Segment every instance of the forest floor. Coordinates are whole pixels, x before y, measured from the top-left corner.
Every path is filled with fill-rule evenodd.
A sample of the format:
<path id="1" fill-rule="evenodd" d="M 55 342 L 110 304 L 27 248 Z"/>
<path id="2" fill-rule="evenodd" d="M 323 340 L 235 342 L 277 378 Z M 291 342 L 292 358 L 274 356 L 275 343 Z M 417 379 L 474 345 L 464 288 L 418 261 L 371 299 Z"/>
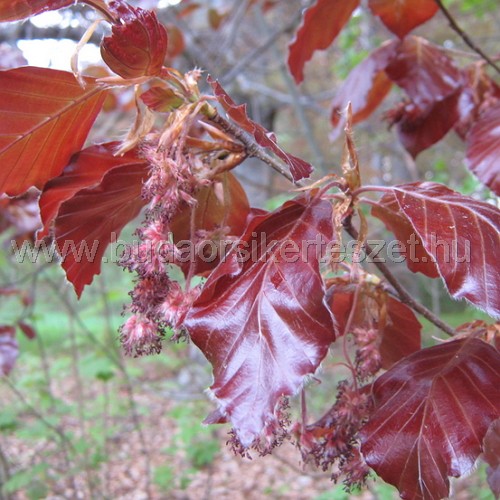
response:
<path id="1" fill-rule="evenodd" d="M 78 447 L 78 454 L 68 450 L 45 429 L 38 432 L 26 433 L 39 420 L 28 407 L 16 417 L 21 420 L 14 431 L 0 433 L 0 446 L 7 461 L 10 475 L 25 478 L 13 492 L 3 495 L 8 500 L 38 499 L 118 499 L 237 500 L 280 499 L 303 500 L 346 500 L 352 498 L 363 500 L 390 500 L 398 497 L 396 490 L 380 481 L 370 480 L 366 491 L 348 495 L 341 485 L 335 485 L 326 473 L 302 466 L 299 451 L 288 441 L 270 455 L 259 458 L 255 453 L 252 460 L 235 455 L 226 444 L 228 426 L 201 426 L 200 422 L 213 405 L 197 387 L 206 383 L 207 370 L 194 368 L 172 371 L 173 380 L 165 384 L 165 365 L 148 362 L 134 382 L 135 401 L 142 428 L 142 438 L 130 412 L 106 412 L 106 419 L 77 418 L 73 411 L 62 417 L 54 424 L 78 444 L 77 435 L 94 443 L 100 433 L 106 437 L 100 459 L 92 466 L 82 466 L 81 456 L 88 458 L 95 450 Z M 491 499 L 483 474 L 474 474 L 455 483 L 452 498 L 458 500 Z M 78 406 L 81 389 L 71 380 L 54 382 L 52 389 L 54 398 L 74 407 Z M 98 383 L 85 385 L 85 411 L 101 404 Z M 116 383 L 110 388 L 117 401 L 127 402 L 129 396 L 126 386 Z M 0 386 L 0 397 L 9 399 L 8 388 Z"/>

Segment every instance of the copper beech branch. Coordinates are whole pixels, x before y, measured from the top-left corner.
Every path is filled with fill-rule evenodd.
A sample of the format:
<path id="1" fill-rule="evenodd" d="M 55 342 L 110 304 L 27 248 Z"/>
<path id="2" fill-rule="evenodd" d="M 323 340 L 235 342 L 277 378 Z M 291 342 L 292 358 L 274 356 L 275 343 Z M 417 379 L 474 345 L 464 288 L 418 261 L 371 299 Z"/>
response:
<path id="1" fill-rule="evenodd" d="M 440 9 L 449 22 L 450 26 L 462 39 L 470 48 L 478 54 L 492 67 L 500 74 L 500 66 L 499 66 L 473 42 L 466 32 L 460 27 L 451 14 L 447 8 L 443 4 L 442 0 L 435 0 Z"/>
<path id="2" fill-rule="evenodd" d="M 255 140 L 248 134 L 240 128 L 216 113 L 210 119 L 230 135 L 242 142 L 249 156 L 256 157 L 267 164 L 291 182 L 294 182 L 292 177 L 288 169 L 284 163 L 270 155 L 265 148 L 257 144 Z M 388 283 L 392 286 L 403 303 L 409 306 L 448 335 L 454 336 L 456 332 L 452 327 L 441 320 L 431 311 L 415 300 L 405 288 L 401 284 L 384 262 L 374 262 L 375 265 L 386 279 Z M 358 232 L 352 225 L 351 221 L 347 220 L 344 228 L 353 238 L 358 239 Z M 365 248 L 368 253 L 372 253 L 371 247 L 365 243 Z M 295 185 L 303 185 L 300 182 Z"/>
<path id="3" fill-rule="evenodd" d="M 272 156 L 266 149 L 258 144 L 250 135 L 240 128 L 216 113 L 216 114 L 209 116 L 210 120 L 219 126 L 222 130 L 238 140 L 243 144 L 248 155 L 259 159 L 268 165 L 291 182 L 294 183 L 293 178 L 285 163 Z"/>
<path id="4" fill-rule="evenodd" d="M 420 314 L 448 335 L 453 336 L 457 333 L 452 327 L 438 318 L 435 314 L 413 298 L 411 295 L 403 286 L 384 262 L 379 262 L 375 261 L 373 263 L 379 270 L 388 282 L 394 289 L 402 302 L 404 303 Z M 350 219 L 345 219 L 344 228 L 348 234 L 357 240 L 359 236 Z M 373 252 L 372 248 L 366 242 L 364 246 L 367 253 L 370 254 Z"/>

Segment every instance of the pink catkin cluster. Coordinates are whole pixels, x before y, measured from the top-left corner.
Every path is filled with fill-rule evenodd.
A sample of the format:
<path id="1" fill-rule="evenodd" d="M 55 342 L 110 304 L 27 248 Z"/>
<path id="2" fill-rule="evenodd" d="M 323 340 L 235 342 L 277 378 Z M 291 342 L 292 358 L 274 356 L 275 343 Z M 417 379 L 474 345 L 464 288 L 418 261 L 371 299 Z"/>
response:
<path id="1" fill-rule="evenodd" d="M 357 348 L 356 353 L 356 371 L 360 380 L 365 380 L 375 375 L 380 369 L 382 365 L 382 360 L 379 348 L 381 338 L 379 330 L 375 328 L 368 327 L 366 328 L 357 328 L 353 330 L 353 333 Z"/>
<path id="2" fill-rule="evenodd" d="M 146 144 L 143 149 L 144 156 L 151 163 L 150 176 L 143 187 L 143 196 L 149 203 L 143 227 L 135 231 L 141 244 L 130 248 L 121 264 L 125 268 L 136 273 L 137 277 L 134 288 L 130 293 L 132 301 L 128 309 L 133 314 L 121 328 L 120 338 L 126 354 L 136 356 L 160 352 L 163 339 L 168 328 L 172 329 L 177 336 L 180 332 L 180 326 L 185 315 L 199 292 L 197 288 L 185 290 L 169 276 L 169 269 L 177 257 L 178 249 L 171 240 L 169 223 L 183 204 L 194 205 L 193 195 L 203 182 L 199 183 L 191 170 L 189 159 L 179 153 L 179 146 L 170 149 L 160 148 L 156 145 Z M 172 155 L 178 160 L 173 162 Z"/>
<path id="3" fill-rule="evenodd" d="M 342 476 L 347 487 L 362 485 L 370 471 L 360 455 L 357 437 L 358 432 L 369 416 L 371 407 L 369 394 L 355 387 L 345 379 L 339 383 L 336 402 L 328 412 L 317 422 L 304 428 L 296 425 L 294 429 L 298 444 L 305 462 L 312 460 L 316 466 L 326 470 L 336 467 L 331 477 L 335 480 Z"/>

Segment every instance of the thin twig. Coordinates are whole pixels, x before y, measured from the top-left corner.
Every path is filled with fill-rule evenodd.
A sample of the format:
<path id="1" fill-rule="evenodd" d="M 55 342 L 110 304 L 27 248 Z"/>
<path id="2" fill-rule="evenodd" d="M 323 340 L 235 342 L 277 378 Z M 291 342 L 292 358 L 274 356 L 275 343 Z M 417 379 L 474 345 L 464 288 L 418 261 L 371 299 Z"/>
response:
<path id="1" fill-rule="evenodd" d="M 388 281 L 397 293 L 401 301 L 409 306 L 439 328 L 448 335 L 454 336 L 456 332 L 452 327 L 440 319 L 431 311 L 415 300 L 407 290 L 401 284 L 384 262 L 373 261 L 374 264 Z M 353 238 L 358 239 L 358 232 L 352 225 L 351 219 L 347 219 L 344 224 L 344 228 Z M 373 251 L 369 245 L 366 242 L 364 245 L 367 253 L 371 254 Z"/>
<path id="2" fill-rule="evenodd" d="M 66 434 L 58 427 L 50 422 L 31 404 L 30 404 L 26 398 L 6 375 L 2 375 L 1 379 L 3 380 L 10 389 L 32 414 L 42 423 L 49 429 L 53 431 L 61 439 L 61 443 L 65 451 L 67 454 L 67 449 L 71 449 L 74 453 L 75 451 L 74 446 Z"/>
<path id="3" fill-rule="evenodd" d="M 9 463 L 7 458 L 2 448 L 2 444 L 0 441 L 0 500 L 8 500 L 8 497 L 3 494 L 2 490 L 3 490 L 2 486 L 7 482 L 10 477 Z"/>
<path id="4" fill-rule="evenodd" d="M 451 14 L 448 10 L 443 4 L 442 0 L 435 0 L 440 9 L 449 22 L 450 26 L 462 39 L 468 46 L 478 54 L 492 67 L 500 74 L 500 67 L 473 42 L 468 35 L 457 23 Z"/>
<path id="5" fill-rule="evenodd" d="M 292 106 L 310 150 L 314 157 L 314 162 L 319 169 L 323 170 L 325 163 L 322 152 L 314 136 L 313 127 L 305 111 L 305 107 L 301 98 L 301 93 L 292 78 L 288 70 L 284 64 L 281 64 L 279 70 L 288 92 L 292 99 Z M 261 8 L 257 13 L 256 25 L 261 26 L 265 33 L 269 35 L 269 28 Z M 283 54 L 279 51 L 277 46 L 273 43 L 272 48 L 272 56 L 279 61 L 284 59 Z"/>
<path id="6" fill-rule="evenodd" d="M 141 421 L 135 397 L 135 393 L 132 381 L 126 367 L 125 362 L 118 351 L 116 357 L 117 365 L 125 383 L 125 389 L 127 393 L 128 403 L 134 427 L 138 437 L 141 448 L 141 452 L 144 456 L 146 492 L 147 498 L 152 498 L 152 468 L 151 457 L 145 435 L 142 428 Z M 112 339 L 113 326 L 111 321 L 112 313 L 104 280 L 104 275 L 101 278 L 101 291 L 103 300 L 105 315 L 105 323 L 109 338 Z"/>
<path id="7" fill-rule="evenodd" d="M 73 377 L 75 381 L 77 394 L 77 402 L 78 422 L 82 439 L 86 442 L 90 442 L 85 423 L 85 393 L 79 369 L 80 359 L 72 316 L 69 316 L 69 332 L 71 351 Z M 95 481 L 90 466 L 90 447 L 85 447 L 83 451 L 83 465 L 88 491 L 91 499 L 95 497 Z"/>
<path id="8" fill-rule="evenodd" d="M 217 113 L 209 119 L 217 124 L 226 132 L 238 140 L 244 145 L 249 156 L 258 158 L 259 159 L 267 164 L 291 182 L 294 182 L 293 177 L 284 163 L 271 156 L 262 146 L 258 145 L 254 139 L 239 127 L 225 119 Z"/>
<path id="9" fill-rule="evenodd" d="M 110 411 L 110 400 L 109 389 L 107 380 L 103 380 L 103 427 L 103 439 L 104 455 L 107 457 L 111 456 L 109 447 Z M 103 486 L 105 497 L 109 498 L 111 497 L 110 493 L 111 489 L 110 487 L 111 483 L 111 469 L 109 460 L 105 462 L 104 480 L 104 484 Z"/>
<path id="10" fill-rule="evenodd" d="M 243 71 L 248 69 L 249 65 L 256 62 L 259 58 L 269 50 L 283 34 L 288 33 L 296 27 L 302 17 L 302 11 L 299 11 L 290 22 L 267 37 L 262 44 L 259 45 L 245 55 L 224 75 L 220 79 L 223 85 L 224 85 L 230 82 Z"/>

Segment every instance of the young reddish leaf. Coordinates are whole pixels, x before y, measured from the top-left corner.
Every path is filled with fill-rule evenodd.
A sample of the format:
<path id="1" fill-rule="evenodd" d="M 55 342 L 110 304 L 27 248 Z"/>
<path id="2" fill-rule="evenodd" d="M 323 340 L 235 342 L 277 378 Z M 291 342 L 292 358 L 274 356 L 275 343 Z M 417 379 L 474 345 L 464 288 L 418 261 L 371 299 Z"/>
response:
<path id="1" fill-rule="evenodd" d="M 440 184 L 427 182 L 394 186 L 393 191 L 401 210 L 413 227 L 426 250 L 433 258 L 450 294 L 456 299 L 464 298 L 494 317 L 500 317 L 500 273 L 498 273 L 498 263 L 500 259 L 500 211 L 492 205 L 457 193 Z"/>
<path id="2" fill-rule="evenodd" d="M 216 32 L 221 26 L 228 18 L 230 12 L 220 12 L 214 8 L 210 8 L 207 12 L 208 22 L 211 28 Z"/>
<path id="3" fill-rule="evenodd" d="M 166 56 L 168 39 L 165 27 L 159 22 L 155 13 L 151 11 L 133 7 L 120 0 L 109 3 L 110 11 L 116 19 L 112 27 L 112 35 L 104 38 L 101 44 L 101 56 L 110 69 L 123 78 L 132 79 L 144 76 L 152 76 L 160 74 Z"/>
<path id="4" fill-rule="evenodd" d="M 500 143 L 498 132 L 500 129 L 500 102 L 483 113 L 478 120 L 474 123 L 467 136 L 467 144 L 466 163 L 469 169 L 487 186 L 497 195 L 500 196 Z"/>
<path id="5" fill-rule="evenodd" d="M 433 17 L 438 10 L 438 5 L 432 0 L 369 0 L 368 5 L 373 14 L 378 16 L 386 27 L 400 38 L 402 38 L 413 29 Z"/>
<path id="6" fill-rule="evenodd" d="M 413 312 L 410 308 L 398 300 L 392 297 L 388 297 L 387 302 L 387 314 L 388 320 L 384 328 L 380 349 L 382 360 L 382 368 L 387 369 L 403 358 L 421 349 L 421 332 L 422 326 Z"/>
<path id="7" fill-rule="evenodd" d="M 383 100 L 389 91 L 392 85 L 384 70 L 390 60 L 395 55 L 396 41 L 390 41 L 375 50 L 365 59 L 352 70 L 341 86 L 332 103 L 331 123 L 334 127 L 331 138 L 336 138 L 340 133 L 346 120 L 342 114 L 350 101 L 353 114 L 352 125 L 367 119 Z"/>
<path id="8" fill-rule="evenodd" d="M 236 105 L 229 95 L 225 91 L 220 84 L 209 76 L 207 80 L 212 87 L 216 98 L 231 119 L 254 137 L 256 141 L 260 146 L 271 149 L 278 157 L 289 165 L 294 182 L 309 177 L 313 169 L 310 164 L 299 158 L 287 153 L 278 146 L 275 135 L 248 117 L 246 111 L 246 104 Z"/>
<path id="9" fill-rule="evenodd" d="M 388 369 L 399 360 L 421 349 L 421 325 L 412 310 L 407 306 L 389 295 L 383 290 L 367 287 L 359 293 L 356 309 L 353 314 L 350 326 L 351 333 L 357 329 L 375 328 L 379 330 L 379 350 L 383 368 Z M 356 284 L 339 284 L 329 289 L 329 304 L 340 334 L 344 333 L 352 309 Z"/>
<path id="10" fill-rule="evenodd" d="M 225 247 L 225 242 L 229 243 L 231 239 L 242 234 L 245 228 L 250 209 L 249 203 L 245 192 L 235 176 L 228 172 L 222 175 L 220 179 L 213 184 L 203 188 L 193 197 L 198 201 L 194 208 L 186 207 L 175 216 L 170 225 L 174 241 L 177 245 L 182 241 L 190 241 L 190 247 L 199 240 L 210 243 L 199 247 L 199 252 L 203 252 L 203 258 L 197 251 L 195 260 L 180 264 L 186 274 L 193 263 L 195 274 L 204 274 L 217 266 L 225 252 L 230 247 Z M 192 210 L 194 210 L 194 234 L 191 234 L 191 218 Z"/>
<path id="11" fill-rule="evenodd" d="M 488 464 L 487 473 L 487 480 L 490 487 L 496 498 L 500 498 L 500 419 L 492 423 L 486 434 L 483 444 L 483 459 Z"/>
<path id="12" fill-rule="evenodd" d="M 21 20 L 47 11 L 56 10 L 74 4 L 74 0 L 0 0 L 0 22 Z"/>
<path id="13" fill-rule="evenodd" d="M 159 112 L 170 112 L 180 107 L 185 102 L 183 97 L 178 95 L 175 91 L 170 88 L 155 86 L 140 95 L 141 99 L 150 109 Z"/>
<path id="14" fill-rule="evenodd" d="M 307 195 L 286 203 L 273 213 L 255 217 L 238 244 L 209 277 L 199 297 L 188 314 L 185 324 L 193 341 L 213 365 L 214 381 L 211 389 L 220 409 L 209 417 L 209 422 L 230 420 L 242 444 L 247 447 L 264 432 L 269 436 L 278 424 L 274 413 L 280 397 L 296 393 L 302 384 L 306 375 L 314 373 L 335 337 L 331 315 L 324 303 L 324 285 L 319 269 L 319 243 L 331 240 L 333 236 L 331 203 Z"/>
<path id="15" fill-rule="evenodd" d="M 444 99 L 458 90 L 462 84 L 462 74 L 443 50 L 420 37 L 410 36 L 399 42 L 396 55 L 391 60 L 386 68 L 386 72 L 390 79 L 405 91 L 415 105 L 423 112 L 428 106 Z"/>
<path id="16" fill-rule="evenodd" d="M 10 325 L 0 325 L 0 374 L 8 375 L 14 366 L 19 352 L 17 340 L 15 338 L 15 328 Z"/>
<path id="17" fill-rule="evenodd" d="M 291 73 L 297 83 L 301 83 L 304 78 L 303 69 L 306 62 L 310 60 L 313 54 L 317 50 L 324 50 L 332 43 L 350 18 L 353 12 L 359 6 L 359 0 L 317 0 L 316 3 L 307 9 L 304 14 L 302 23 L 289 47 L 288 64 Z"/>
<path id="18" fill-rule="evenodd" d="M 470 471 L 482 450 L 483 439 L 491 423 L 500 416 L 500 354 L 495 348 L 478 339 L 460 339 L 419 351 L 398 363 L 375 381 L 373 388 L 375 410 L 369 421 L 360 432 L 362 453 L 366 461 L 384 481 L 396 486 L 403 498 L 435 500 L 449 496 L 449 476 L 458 477 Z"/>
<path id="19" fill-rule="evenodd" d="M 31 186 L 42 188 L 46 181 L 60 174 L 72 155 L 81 148 L 106 96 L 105 92 L 93 83 L 94 79 L 86 78 L 87 86 L 82 89 L 71 73 L 36 67 L 25 67 L 0 72 L 0 162 L 2 166 L 0 170 L 0 192 L 6 192 L 10 195 L 22 194 Z"/>
<path id="20" fill-rule="evenodd" d="M 55 222 L 55 238 L 67 279 L 72 283 L 78 298 L 82 293 L 84 286 L 91 283 L 95 275 L 100 273 L 101 260 L 110 242 L 117 237 L 124 226 L 138 214 L 145 203 L 141 196 L 142 185 L 148 174 L 148 166 L 143 160 L 130 159 L 121 166 L 116 166 L 105 174 L 101 183 L 96 186 L 80 190 L 72 197 L 61 204 Z"/>
<path id="21" fill-rule="evenodd" d="M 114 152 L 120 147 L 121 142 L 111 142 L 87 148 L 74 155 L 60 176 L 50 180 L 45 186 L 39 199 L 40 215 L 44 225 L 37 235 L 38 241 L 49 235 L 52 222 L 57 215 L 61 204 L 72 198 L 83 189 L 98 186 L 102 181 L 105 174 L 114 168 L 128 166 L 132 167 L 140 165 L 145 166 L 145 160 L 137 156 L 137 150 L 132 150 L 121 156 L 114 156 Z"/>
<path id="22" fill-rule="evenodd" d="M 36 336 L 36 332 L 34 328 L 30 325 L 23 321 L 19 321 L 17 324 L 20 329 L 28 339 L 33 340 Z"/>
<path id="23" fill-rule="evenodd" d="M 456 124 L 459 119 L 458 103 L 461 93 L 459 88 L 457 91 L 441 100 L 421 110 L 412 103 L 405 105 L 401 113 L 396 112 L 399 116 L 391 121 L 397 124 L 397 130 L 400 141 L 407 151 L 415 158 L 419 153 L 428 148 L 443 138 Z M 394 112 L 388 112 L 386 116 L 390 116 Z"/>
<path id="24" fill-rule="evenodd" d="M 184 36 L 182 32 L 175 24 L 170 24 L 166 27 L 168 35 L 168 40 L 166 58 L 169 62 L 170 61 L 179 56 L 185 49 L 185 43 Z"/>
<path id="25" fill-rule="evenodd" d="M 382 221 L 388 230 L 392 232 L 400 243 L 398 249 L 408 268 L 414 273 L 420 272 L 431 278 L 436 278 L 440 276 L 436 265 L 432 258 L 426 250 L 407 217 L 401 210 L 394 193 L 392 191 L 385 194 L 372 209 L 372 215 Z"/>
<path id="26" fill-rule="evenodd" d="M 24 195 L 14 198 L 10 198 L 5 195 L 0 195 L 0 233 L 8 229 L 13 229 L 11 235 L 11 240 L 15 240 L 19 246 L 25 241 L 34 242 L 36 231 L 40 228 L 41 224 L 38 203 L 39 192 L 33 189 L 28 191 Z"/>

